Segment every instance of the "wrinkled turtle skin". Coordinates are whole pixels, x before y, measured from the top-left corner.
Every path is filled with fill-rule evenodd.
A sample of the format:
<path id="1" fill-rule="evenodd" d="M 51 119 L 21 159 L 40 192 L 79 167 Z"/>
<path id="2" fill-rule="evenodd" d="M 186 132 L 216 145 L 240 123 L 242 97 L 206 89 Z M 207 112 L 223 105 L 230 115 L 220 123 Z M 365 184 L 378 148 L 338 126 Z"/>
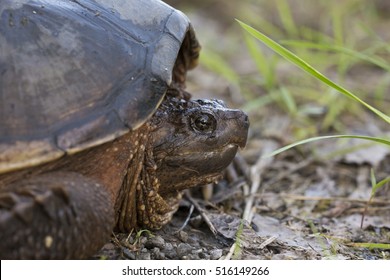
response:
<path id="1" fill-rule="evenodd" d="M 238 148 L 245 146 L 249 124 L 247 116 L 241 111 L 227 108 L 220 100 L 191 100 L 184 90 L 187 71 L 196 66 L 200 48 L 191 24 L 185 15 L 160 1 L 154 0 L 73 0 L 66 1 L 32 0 L 1 0 L 0 5 L 0 259 L 77 259 L 90 257 L 108 241 L 113 230 L 125 232 L 140 228 L 157 229 L 167 223 L 176 209 L 183 189 L 215 181 L 234 157 Z"/>

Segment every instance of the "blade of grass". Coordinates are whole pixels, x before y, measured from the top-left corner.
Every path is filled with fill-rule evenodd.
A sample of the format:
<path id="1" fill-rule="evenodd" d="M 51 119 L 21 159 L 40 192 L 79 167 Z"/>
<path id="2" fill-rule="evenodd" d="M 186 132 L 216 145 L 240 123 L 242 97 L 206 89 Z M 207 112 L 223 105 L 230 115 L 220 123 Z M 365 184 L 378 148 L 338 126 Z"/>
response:
<path id="1" fill-rule="evenodd" d="M 321 44 L 303 41 L 291 40 L 284 40 L 280 42 L 284 45 L 300 47 L 315 49 L 321 50 L 325 50 L 334 51 L 348 55 L 361 60 L 366 61 L 375 65 L 389 72 L 390 72 L 390 64 L 384 60 L 380 58 L 369 55 L 359 52 L 353 50 L 345 47 L 334 45 L 330 45 L 321 43 Z"/>
<path id="2" fill-rule="evenodd" d="M 390 117 L 385 114 L 362 100 L 351 92 L 339 85 L 329 79 L 306 62 L 294 54 L 271 39 L 262 33 L 258 31 L 250 26 L 237 19 L 235 20 L 240 24 L 242 28 L 276 52 L 283 57 L 313 76 L 329 86 L 335 89 L 341 93 L 356 101 L 357 101 L 376 114 L 388 123 L 390 124 Z"/>
<path id="3" fill-rule="evenodd" d="M 327 139 L 347 138 L 351 138 L 360 139 L 376 142 L 382 144 L 384 144 L 390 147 L 390 140 L 389 140 L 382 138 L 366 136 L 356 135 L 327 135 L 329 136 L 324 136 L 314 137 L 302 140 L 283 147 L 279 149 L 278 149 L 271 153 L 264 156 L 265 157 L 270 157 L 278 154 L 294 147 L 311 142 Z"/>
<path id="4" fill-rule="evenodd" d="M 275 2 L 278 10 L 280 19 L 283 25 L 287 32 L 290 36 L 295 37 L 298 35 L 298 28 L 297 28 L 292 15 L 291 10 L 287 1 L 285 0 L 280 0 Z"/>
<path id="5" fill-rule="evenodd" d="M 372 194 L 370 195 L 374 196 L 377 190 L 387 183 L 389 183 L 390 181 L 390 177 L 388 177 L 384 179 L 374 185 L 372 189 Z"/>
<path id="6" fill-rule="evenodd" d="M 298 111 L 296 103 L 293 97 L 287 88 L 283 87 L 281 87 L 280 90 L 280 94 L 283 101 L 287 107 L 289 113 L 293 115 L 297 114 Z"/>
<path id="7" fill-rule="evenodd" d="M 275 76 L 273 67 L 270 67 L 269 62 L 270 61 L 267 61 L 266 57 L 263 53 L 263 51 L 258 44 L 258 43 L 252 36 L 246 35 L 244 38 L 245 42 L 250 54 L 254 61 L 259 73 L 263 76 L 266 89 L 269 90 L 273 88 L 274 84 Z"/>
<path id="8" fill-rule="evenodd" d="M 347 243 L 346 245 L 354 247 L 364 248 L 373 249 L 382 249 L 389 250 L 390 248 L 390 244 L 382 243 Z"/>
<path id="9" fill-rule="evenodd" d="M 370 176 L 371 178 L 371 183 L 373 189 L 376 185 L 377 184 L 375 175 L 374 171 L 375 170 L 371 168 Z M 371 195 L 372 197 L 373 192 L 372 190 Z"/>
<path id="10" fill-rule="evenodd" d="M 343 43 L 344 34 L 343 30 L 344 30 L 342 22 L 342 14 L 344 9 L 338 6 L 332 5 L 331 6 L 332 30 L 333 30 L 334 38 L 334 43 L 337 45 L 342 45 Z M 340 57 L 339 59 L 339 63 L 337 63 L 337 67 L 339 76 L 342 77 L 345 72 L 345 71 L 344 67 L 348 64 L 345 63 L 346 59 L 345 57 Z"/>
<path id="11" fill-rule="evenodd" d="M 342 11 L 345 9 L 341 9 L 339 5 L 331 5 L 332 13 L 331 11 L 332 24 L 332 28 L 334 36 L 334 39 L 337 44 L 341 45 L 343 42 L 344 34 L 343 36 Z"/>
<path id="12" fill-rule="evenodd" d="M 387 89 L 389 88 L 390 84 L 390 75 L 386 75 L 378 84 L 376 88 L 374 93 L 374 97 L 376 101 L 381 103 L 384 101 L 385 97 L 387 94 Z M 389 72 L 390 74 L 390 71 Z"/>
<path id="13" fill-rule="evenodd" d="M 340 95 L 329 94 L 329 99 L 328 103 L 333 105 L 329 106 L 328 110 L 326 113 L 321 125 L 322 129 L 326 130 L 333 126 L 339 121 L 339 117 L 340 113 L 350 107 L 347 106 L 348 100 L 344 99 L 342 99 Z"/>

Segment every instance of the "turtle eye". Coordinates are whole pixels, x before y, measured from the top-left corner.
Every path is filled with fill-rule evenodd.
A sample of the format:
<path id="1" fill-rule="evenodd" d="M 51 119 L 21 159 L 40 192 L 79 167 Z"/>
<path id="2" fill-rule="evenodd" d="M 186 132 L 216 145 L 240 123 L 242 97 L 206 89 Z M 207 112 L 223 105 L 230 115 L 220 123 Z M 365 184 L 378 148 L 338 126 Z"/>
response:
<path id="1" fill-rule="evenodd" d="M 203 114 L 195 116 L 192 119 L 192 125 L 193 129 L 197 131 L 202 133 L 206 133 L 213 132 L 216 128 L 216 119 L 212 115 L 207 113 L 203 113 Z"/>

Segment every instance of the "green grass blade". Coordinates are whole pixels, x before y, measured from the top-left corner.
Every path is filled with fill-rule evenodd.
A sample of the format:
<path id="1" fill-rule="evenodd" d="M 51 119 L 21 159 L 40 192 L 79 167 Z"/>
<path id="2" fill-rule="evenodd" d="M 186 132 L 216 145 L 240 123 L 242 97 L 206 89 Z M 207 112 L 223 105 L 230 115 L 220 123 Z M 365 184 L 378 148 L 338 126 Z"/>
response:
<path id="1" fill-rule="evenodd" d="M 281 87 L 280 90 L 280 94 L 283 101 L 286 105 L 289 113 L 292 114 L 296 114 L 298 111 L 296 103 L 293 97 L 286 87 Z"/>
<path id="2" fill-rule="evenodd" d="M 346 89 L 332 81 L 326 77 L 321 73 L 314 68 L 309 64 L 291 52 L 260 32 L 248 25 L 236 19 L 243 29 L 262 42 L 283 57 L 302 69 L 308 73 L 321 81 L 331 87 L 350 98 L 357 101 L 376 114 L 388 123 L 390 124 L 390 117 L 385 114 L 377 109 L 373 107 Z"/>
<path id="3" fill-rule="evenodd" d="M 287 1 L 285 0 L 280 0 L 275 2 L 278 10 L 280 19 L 284 28 L 285 28 L 289 35 L 294 37 L 298 35 L 298 28 L 297 28 L 292 15 L 291 10 Z"/>
<path id="4" fill-rule="evenodd" d="M 264 82 L 266 89 L 271 90 L 274 84 L 274 71 L 273 67 L 270 67 L 269 62 L 266 58 L 257 41 L 253 37 L 248 34 L 248 35 L 244 36 L 244 39 L 249 52 L 258 70 L 259 74 L 263 76 L 265 82 Z"/>
<path id="5" fill-rule="evenodd" d="M 271 153 L 264 156 L 262 157 L 270 157 L 276 155 L 294 147 L 311 142 L 327 139 L 344 138 L 350 138 L 361 139 L 375 142 L 386 145 L 390 147 L 390 140 L 389 140 L 382 138 L 366 136 L 356 135 L 332 135 L 328 136 L 324 136 L 314 137 L 302 140 L 283 147 L 279 149 L 278 149 Z"/>
<path id="6" fill-rule="evenodd" d="M 375 195 L 376 191 L 380 188 L 387 183 L 389 183 L 390 181 L 390 177 L 388 177 L 375 184 L 374 187 L 372 189 L 372 195 Z"/>
<path id="7" fill-rule="evenodd" d="M 333 5 L 331 6 L 332 10 L 331 14 L 332 22 L 332 26 L 334 37 L 334 39 L 337 44 L 342 44 L 344 36 L 342 19 L 343 17 L 342 15 L 343 9 L 340 9 L 340 5 Z"/>
<path id="8" fill-rule="evenodd" d="M 280 42 L 284 45 L 291 46 L 308 48 L 322 50 L 334 51 L 345 54 L 358 59 L 371 63 L 389 72 L 390 72 L 390 64 L 384 60 L 380 58 L 371 55 L 367 55 L 363 53 L 342 46 L 323 44 L 322 42 L 321 44 L 303 41 L 293 40 L 284 40 Z"/>
<path id="9" fill-rule="evenodd" d="M 377 184 L 374 170 L 372 167 L 370 177 L 371 177 L 371 181 L 372 189 L 374 189 Z M 372 191 L 372 196 L 374 193 L 374 191 Z"/>
<path id="10" fill-rule="evenodd" d="M 389 250 L 390 248 L 390 244 L 382 243 L 348 243 L 350 244 L 345 244 L 354 247 L 364 248 L 373 249 L 380 249 Z"/>

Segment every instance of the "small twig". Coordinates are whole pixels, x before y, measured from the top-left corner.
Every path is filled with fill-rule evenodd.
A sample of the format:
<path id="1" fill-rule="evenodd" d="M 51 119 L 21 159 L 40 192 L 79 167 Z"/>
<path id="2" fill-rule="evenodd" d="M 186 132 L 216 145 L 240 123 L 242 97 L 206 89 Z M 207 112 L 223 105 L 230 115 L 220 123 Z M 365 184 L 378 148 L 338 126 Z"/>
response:
<path id="1" fill-rule="evenodd" d="M 180 229 L 175 232 L 175 234 L 183 230 L 187 225 L 192 215 L 194 209 L 194 205 L 192 203 L 189 211 L 189 214 L 188 214 L 186 219 L 183 224 L 180 228 Z"/>
<path id="2" fill-rule="evenodd" d="M 112 240 L 117 246 L 121 246 L 121 243 L 114 232 L 112 232 Z"/>
<path id="3" fill-rule="evenodd" d="M 238 243 L 234 242 L 230 249 L 228 253 L 223 259 L 226 260 L 230 260 L 234 253 L 236 249 L 237 244 Z"/>
<path id="4" fill-rule="evenodd" d="M 192 198 L 192 197 L 188 191 L 185 191 L 184 193 L 186 198 L 192 203 L 199 212 L 202 217 L 208 226 L 212 233 L 216 236 L 218 235 L 217 231 L 209 218 L 206 213 L 206 210 L 205 210 L 200 206 L 196 200 Z"/>
<path id="5" fill-rule="evenodd" d="M 277 236 L 272 236 L 266 240 L 261 244 L 259 245 L 259 249 L 263 249 L 268 245 L 270 244 L 277 239 Z"/>

